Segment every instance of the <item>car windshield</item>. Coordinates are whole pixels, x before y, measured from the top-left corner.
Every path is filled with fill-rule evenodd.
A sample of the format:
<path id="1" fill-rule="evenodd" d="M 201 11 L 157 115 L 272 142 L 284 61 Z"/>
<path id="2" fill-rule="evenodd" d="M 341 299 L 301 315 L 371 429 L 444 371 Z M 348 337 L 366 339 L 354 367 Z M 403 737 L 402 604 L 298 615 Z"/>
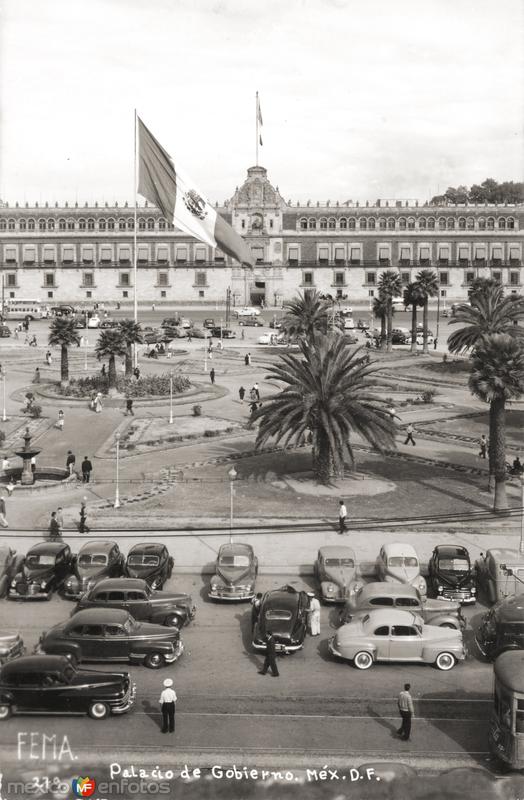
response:
<path id="1" fill-rule="evenodd" d="M 94 554 L 84 554 L 80 555 L 78 562 L 80 566 L 85 567 L 107 565 L 107 556 L 104 554 Z"/>
<path id="2" fill-rule="evenodd" d="M 26 564 L 29 566 L 51 566 L 55 564 L 55 556 L 51 554 L 29 554 L 26 559 Z"/>
<path id="3" fill-rule="evenodd" d="M 159 557 L 155 555 L 149 555 L 138 554 L 134 555 L 130 555 L 128 558 L 128 566 L 158 566 L 160 562 Z"/>
<path id="4" fill-rule="evenodd" d="M 409 557 L 397 556 L 395 557 L 390 557 L 388 560 L 388 566 L 393 567 L 408 567 L 412 568 L 418 566 L 418 560 L 414 557 Z"/>
<path id="5" fill-rule="evenodd" d="M 219 564 L 225 567 L 245 567 L 249 566 L 250 561 L 248 556 L 242 555 L 224 555 L 220 557 Z"/>
<path id="6" fill-rule="evenodd" d="M 468 572 L 470 567 L 467 560 L 462 558 L 440 558 L 439 562 L 439 566 L 441 570 Z"/>
<path id="7" fill-rule="evenodd" d="M 338 566 L 343 567 L 349 567 L 353 568 L 355 565 L 353 559 L 349 558 L 325 558 L 325 567 L 334 567 Z"/>
<path id="8" fill-rule="evenodd" d="M 292 616 L 291 611 L 287 610 L 279 609 L 267 609 L 265 616 L 267 620 L 291 620 Z"/>

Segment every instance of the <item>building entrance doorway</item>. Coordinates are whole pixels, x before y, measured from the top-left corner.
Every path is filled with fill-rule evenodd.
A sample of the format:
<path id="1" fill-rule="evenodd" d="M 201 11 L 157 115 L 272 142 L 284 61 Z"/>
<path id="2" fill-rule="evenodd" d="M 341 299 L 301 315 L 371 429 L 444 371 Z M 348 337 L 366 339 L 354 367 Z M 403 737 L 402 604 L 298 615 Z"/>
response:
<path id="1" fill-rule="evenodd" d="M 250 288 L 250 305 L 260 305 L 266 301 L 266 281 L 255 281 Z"/>

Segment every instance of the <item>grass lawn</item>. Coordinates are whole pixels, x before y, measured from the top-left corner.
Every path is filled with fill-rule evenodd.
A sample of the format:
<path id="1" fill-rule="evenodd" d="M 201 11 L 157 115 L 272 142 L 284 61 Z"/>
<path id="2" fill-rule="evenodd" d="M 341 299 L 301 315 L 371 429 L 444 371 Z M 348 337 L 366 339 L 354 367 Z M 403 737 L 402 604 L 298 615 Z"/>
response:
<path id="1" fill-rule="evenodd" d="M 474 416 L 454 419 L 435 421 L 427 425 L 433 429 L 442 430 L 443 433 L 453 433 L 480 438 L 481 433 L 489 434 L 489 417 L 488 413 L 480 413 Z M 524 410 L 510 410 L 506 411 L 506 433 L 507 441 L 524 446 Z"/>

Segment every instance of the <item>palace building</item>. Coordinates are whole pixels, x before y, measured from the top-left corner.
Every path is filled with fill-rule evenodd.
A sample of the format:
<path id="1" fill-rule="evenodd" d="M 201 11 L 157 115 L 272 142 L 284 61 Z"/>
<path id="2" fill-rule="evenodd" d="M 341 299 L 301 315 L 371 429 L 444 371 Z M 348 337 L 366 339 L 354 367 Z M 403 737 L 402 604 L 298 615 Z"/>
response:
<path id="1" fill-rule="evenodd" d="M 466 298 L 468 286 L 476 277 L 493 277 L 509 292 L 521 292 L 523 276 L 524 204 L 480 204 L 435 206 L 414 201 L 378 200 L 373 203 L 329 202 L 291 203 L 269 182 L 265 167 L 249 167 L 244 184 L 217 211 L 247 242 L 257 262 L 253 270 L 243 269 L 228 257 L 171 226 L 156 208 L 146 204 L 138 208 L 137 253 L 137 294 L 139 302 L 194 304 L 223 301 L 229 287 L 234 305 L 261 303 L 279 306 L 300 291 L 312 289 L 354 302 L 367 302 L 376 294 L 379 275 L 386 269 L 398 269 L 404 285 L 413 280 L 420 269 L 431 268 L 438 272 L 442 298 L 451 302 Z M 134 298 L 134 207 L 108 204 L 57 206 L 1 203 L 0 208 L 0 262 L 4 296 L 74 303 L 96 301 L 125 302 Z"/>

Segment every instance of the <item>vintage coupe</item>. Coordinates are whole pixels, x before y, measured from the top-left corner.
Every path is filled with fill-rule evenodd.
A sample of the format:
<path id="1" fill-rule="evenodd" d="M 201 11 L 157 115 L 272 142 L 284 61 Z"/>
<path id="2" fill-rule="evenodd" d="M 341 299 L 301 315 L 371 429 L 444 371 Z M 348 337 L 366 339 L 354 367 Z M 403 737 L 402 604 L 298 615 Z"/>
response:
<path id="1" fill-rule="evenodd" d="M 423 597 L 427 594 L 427 587 L 425 579 L 420 573 L 420 563 L 416 552 L 412 545 L 404 543 L 393 542 L 382 545 L 376 564 L 376 569 L 379 580 L 392 583 L 407 583 L 413 585 Z"/>
<path id="2" fill-rule="evenodd" d="M 306 635 L 309 600 L 306 592 L 298 591 L 291 586 L 285 586 L 279 589 L 266 592 L 262 598 L 260 607 L 253 630 L 253 647 L 257 650 L 266 650 L 266 638 L 269 633 L 273 634 L 277 652 L 292 653 L 302 648 Z"/>
<path id="3" fill-rule="evenodd" d="M 417 589 L 409 584 L 397 584 L 381 582 L 370 582 L 350 592 L 344 608 L 341 614 L 341 624 L 345 624 L 357 619 L 361 619 L 368 613 L 379 608 L 390 608 L 413 612 L 421 616 L 426 624 L 428 624 L 460 630 L 465 628 L 466 621 L 461 612 L 459 602 L 431 599 L 421 596 Z"/>
<path id="4" fill-rule="evenodd" d="M 64 586 L 64 582 L 71 573 L 73 557 L 69 546 L 63 542 L 55 541 L 46 541 L 33 546 L 28 552 L 21 567 L 10 583 L 8 599 L 35 600 L 41 599 L 49 600 L 53 592 L 60 589 Z"/>
<path id="5" fill-rule="evenodd" d="M 7 595 L 11 581 L 20 570 L 23 562 L 23 556 L 19 555 L 11 548 L 5 544 L 0 544 L 0 598 Z"/>
<path id="6" fill-rule="evenodd" d="M 79 670 L 66 656 L 46 655 L 34 655 L 20 658 L 2 667 L 0 674 L 0 721 L 6 720 L 13 714 L 21 713 L 54 714 L 89 714 L 93 719 L 100 720 L 112 714 L 118 715 L 127 712 L 134 703 L 136 692 L 135 684 L 132 684 L 128 673 L 114 673 L 91 670 Z"/>
<path id="7" fill-rule="evenodd" d="M 239 542 L 221 545 L 217 556 L 214 575 L 211 579 L 208 597 L 212 599 L 229 600 L 248 600 L 252 598 L 255 592 L 255 583 L 258 571 L 258 561 L 251 545 Z"/>
<path id="8" fill-rule="evenodd" d="M 84 609 L 73 615 L 70 620 L 60 623 L 41 635 L 36 652 L 48 654 L 69 656 L 75 663 L 86 661 L 120 661 L 143 665 L 155 669 L 174 663 L 183 652 L 183 645 L 177 628 L 169 629 L 164 626 L 137 621 L 125 610 L 109 608 Z"/>
<path id="9" fill-rule="evenodd" d="M 171 578 L 174 562 L 167 549 L 164 544 L 147 542 L 134 545 L 130 550 L 127 556 L 124 567 L 124 573 L 127 577 L 136 578 L 140 578 L 146 580 L 153 589 L 161 589 L 169 578 Z"/>
<path id="10" fill-rule="evenodd" d="M 466 655 L 461 632 L 432 625 L 426 625 L 420 616 L 407 611 L 387 609 L 379 609 L 368 613 L 363 618 L 342 626 L 329 641 L 329 649 L 332 654 L 346 660 L 352 661 L 355 667 L 362 670 L 369 669 L 375 661 L 414 662 L 433 664 L 440 670 L 451 670 L 457 661 L 465 659 Z"/>
<path id="11" fill-rule="evenodd" d="M 77 605 L 74 613 L 89 608 L 115 608 L 127 610 L 137 620 L 172 627 L 180 628 L 189 623 L 194 617 L 196 611 L 189 594 L 181 593 L 171 593 L 153 590 L 145 580 L 130 578 L 102 579 L 88 592 L 81 597 Z"/>
<path id="12" fill-rule="evenodd" d="M 4 664 L 13 659 L 17 658 L 25 653 L 25 649 L 23 641 L 20 634 L 6 631 L 0 629 L 0 665 Z"/>
<path id="13" fill-rule="evenodd" d="M 524 555 L 515 550 L 498 548 L 489 550 L 476 561 L 475 568 L 478 592 L 483 594 L 491 604 L 514 594 L 524 594 Z"/>
<path id="14" fill-rule="evenodd" d="M 479 649 L 486 658 L 494 660 L 502 653 L 509 650 L 524 650 L 524 595 L 513 595 L 498 602 L 483 615 L 480 624 L 475 633 L 475 640 Z"/>
<path id="15" fill-rule="evenodd" d="M 117 543 L 110 541 L 91 541 L 83 545 L 73 563 L 74 572 L 64 583 L 64 594 L 67 599 L 77 599 L 103 578 L 121 576 L 123 572 L 124 558 Z"/>
<path id="16" fill-rule="evenodd" d="M 434 593 L 439 597 L 456 600 L 467 604 L 476 602 L 476 590 L 475 579 L 468 550 L 464 547 L 453 545 L 439 545 L 434 548 L 428 567 L 429 571 L 429 583 Z"/>
<path id="17" fill-rule="evenodd" d="M 325 602 L 331 603 L 344 602 L 350 590 L 355 591 L 362 586 L 362 582 L 358 580 L 358 568 L 354 552 L 351 548 L 344 546 L 323 546 L 318 551 L 317 558 L 314 564 L 314 575 L 320 585 L 321 599 Z"/>

